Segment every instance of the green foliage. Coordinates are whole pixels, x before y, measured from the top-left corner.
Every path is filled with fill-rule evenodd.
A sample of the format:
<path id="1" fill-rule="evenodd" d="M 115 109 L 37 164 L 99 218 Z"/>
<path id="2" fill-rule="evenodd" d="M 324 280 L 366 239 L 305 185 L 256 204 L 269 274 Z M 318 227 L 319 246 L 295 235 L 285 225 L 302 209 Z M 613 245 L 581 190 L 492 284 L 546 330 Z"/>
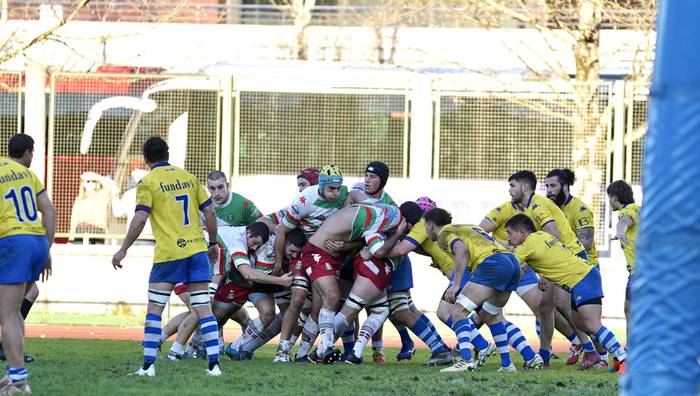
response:
<path id="1" fill-rule="evenodd" d="M 311 364 L 272 364 L 275 346 L 267 346 L 258 351 L 252 361 L 232 362 L 223 356 L 221 367 L 224 375 L 216 379 L 205 376 L 206 360 L 189 360 L 174 362 L 159 359 L 156 366 L 157 373 L 155 378 L 127 377 L 128 373 L 136 371 L 141 363 L 141 350 L 138 342 L 120 341 L 29 339 L 26 344 L 27 350 L 38 360 L 29 365 L 30 381 L 34 394 L 41 395 L 170 395 L 209 394 L 226 395 L 245 394 L 294 395 L 307 394 L 330 395 L 407 395 L 412 394 L 479 395 L 597 395 L 617 393 L 617 376 L 604 370 L 580 372 L 557 361 L 550 370 L 533 372 L 520 370 L 515 374 L 496 373 L 498 357 L 494 356 L 485 367 L 473 373 L 440 373 L 438 368 L 423 367 L 421 363 L 428 358 L 428 350 L 419 350 L 413 360 L 407 363 L 395 363 L 396 350 L 387 350 L 387 364 L 383 366 L 372 364 L 369 353 L 364 357 L 371 362 L 361 366 L 350 366 L 341 363 L 331 366 L 315 366 Z M 521 359 L 512 353 L 516 365 L 521 365 Z"/>

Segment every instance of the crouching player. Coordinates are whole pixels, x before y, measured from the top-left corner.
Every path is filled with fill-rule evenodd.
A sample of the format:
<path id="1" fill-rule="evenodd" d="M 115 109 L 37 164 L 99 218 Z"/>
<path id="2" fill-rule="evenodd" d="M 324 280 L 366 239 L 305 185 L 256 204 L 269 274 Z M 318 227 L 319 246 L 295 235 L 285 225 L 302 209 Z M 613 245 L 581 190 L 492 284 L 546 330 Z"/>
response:
<path id="1" fill-rule="evenodd" d="M 572 317 L 575 323 L 576 327 L 584 331 L 595 341 L 606 348 L 614 357 L 616 361 L 615 366 L 624 372 L 626 356 L 625 350 L 619 343 L 614 334 L 601 323 L 603 290 L 600 274 L 598 267 L 591 266 L 583 259 L 575 255 L 550 234 L 542 231 L 537 231 L 532 220 L 526 214 L 519 214 L 512 217 L 506 224 L 510 242 L 516 247 L 514 253 L 523 263 L 522 268 L 530 267 L 536 272 L 571 294 L 571 301 Z"/>
<path id="2" fill-rule="evenodd" d="M 515 372 L 515 367 L 510 359 L 506 329 L 504 324 L 499 318 L 511 292 L 516 290 L 520 276 L 520 267 L 516 257 L 480 228 L 472 225 L 451 225 L 451 215 L 443 209 L 438 208 L 428 211 L 424 216 L 425 228 L 431 240 L 436 241 L 442 250 L 455 257 L 454 284 L 445 291 L 444 299 L 453 304 L 451 315 L 460 349 L 460 357 L 453 366 L 440 370 L 445 372 L 473 371 L 477 366 L 469 349 L 470 337 L 473 327 L 468 316 L 482 306 L 484 320 L 488 324 L 501 357 L 501 367 L 498 371 Z M 467 275 L 467 271 L 471 271 L 471 277 L 464 287 L 460 288 L 462 278 Z"/>

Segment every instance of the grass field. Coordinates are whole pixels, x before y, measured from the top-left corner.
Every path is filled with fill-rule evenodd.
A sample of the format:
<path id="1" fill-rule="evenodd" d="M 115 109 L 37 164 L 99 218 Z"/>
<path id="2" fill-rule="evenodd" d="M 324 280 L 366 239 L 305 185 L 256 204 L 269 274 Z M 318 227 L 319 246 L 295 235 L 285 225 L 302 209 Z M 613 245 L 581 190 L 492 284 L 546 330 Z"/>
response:
<path id="1" fill-rule="evenodd" d="M 36 395 L 195 395 L 210 394 L 221 395 L 244 394 L 279 395 L 407 395 L 411 394 L 470 395 L 608 395 L 617 393 L 617 376 L 602 370 L 580 372 L 557 361 L 548 371 L 519 371 L 515 374 L 496 373 L 498 358 L 494 355 L 486 366 L 473 373 L 442 374 L 437 368 L 425 368 L 420 364 L 428 358 L 428 350 L 420 350 L 411 362 L 396 363 L 393 357 L 397 350 L 387 350 L 387 364 L 383 366 L 370 363 L 360 366 L 349 366 L 341 363 L 331 366 L 317 366 L 310 364 L 271 364 L 275 346 L 267 346 L 258 351 L 253 361 L 233 362 L 224 357 L 221 366 L 224 375 L 216 379 L 205 376 L 206 361 L 202 360 L 190 360 L 175 362 L 158 359 L 156 378 L 127 377 L 128 373 L 135 371 L 141 363 L 141 351 L 137 341 L 68 340 L 29 338 L 26 344 L 26 349 L 38 359 L 29 365 L 31 386 Z M 512 352 L 515 364 L 519 367 L 523 361 Z"/>

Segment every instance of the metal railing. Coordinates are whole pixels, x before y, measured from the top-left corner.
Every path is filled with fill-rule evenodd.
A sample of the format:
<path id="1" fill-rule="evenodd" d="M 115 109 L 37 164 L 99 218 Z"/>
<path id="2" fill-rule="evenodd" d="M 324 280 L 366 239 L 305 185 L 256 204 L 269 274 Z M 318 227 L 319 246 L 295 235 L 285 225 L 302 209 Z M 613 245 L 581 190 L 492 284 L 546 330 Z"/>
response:
<path id="1" fill-rule="evenodd" d="M 74 20 L 84 21 L 134 22 L 157 23 L 163 22 L 184 23 L 286 25 L 294 24 L 291 5 L 255 4 L 221 4 L 215 1 L 176 1 L 162 2 L 142 0 L 126 1 L 107 1 L 93 0 L 80 11 Z M 310 25 L 315 26 L 456 27 L 482 27 L 521 28 L 530 26 L 521 19 L 502 13 L 487 14 L 483 9 L 459 7 L 431 6 L 416 7 L 383 5 L 377 1 L 378 5 L 318 5 L 313 8 Z M 3 14 L 10 19 L 22 19 L 59 18 L 71 12 L 78 5 L 78 0 L 9 0 Z M 601 29 L 635 29 L 642 25 L 651 26 L 655 10 L 642 8 L 604 9 Z M 562 26 L 575 27 L 577 23 L 575 9 L 559 9 L 554 16 L 547 11 L 536 9 L 512 9 L 513 12 L 538 21 L 551 29 Z"/>

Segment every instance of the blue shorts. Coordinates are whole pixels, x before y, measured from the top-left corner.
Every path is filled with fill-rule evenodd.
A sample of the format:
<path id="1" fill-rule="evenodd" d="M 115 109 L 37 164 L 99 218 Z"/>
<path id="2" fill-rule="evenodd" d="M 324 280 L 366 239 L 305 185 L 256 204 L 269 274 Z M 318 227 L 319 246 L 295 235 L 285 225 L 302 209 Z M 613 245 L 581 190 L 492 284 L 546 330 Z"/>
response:
<path id="1" fill-rule="evenodd" d="M 592 267 L 591 271 L 580 281 L 572 288 L 569 290 L 563 288 L 571 293 L 571 306 L 574 311 L 579 307 L 586 304 L 599 304 L 601 303 L 600 299 L 604 297 L 601 278 L 600 271 L 597 267 Z"/>
<path id="2" fill-rule="evenodd" d="M 390 293 L 402 291 L 410 289 L 414 286 L 413 282 L 412 271 L 412 267 L 411 262 L 408 256 L 404 256 L 404 257 L 400 264 L 393 273 L 390 280 L 389 284 L 387 287 L 387 292 Z"/>
<path id="3" fill-rule="evenodd" d="M 47 262 L 49 253 L 49 245 L 47 236 L 43 235 L 30 235 L 22 234 L 9 236 L 0 239 L 0 284 L 16 284 L 37 281 Z"/>
<path id="4" fill-rule="evenodd" d="M 516 291 L 519 296 L 521 296 L 534 287 L 539 283 L 539 279 L 535 272 L 529 267 L 528 267 L 525 272 L 521 277 L 518 283 Z"/>
<path id="5" fill-rule="evenodd" d="M 515 291 L 518 285 L 521 270 L 519 261 L 513 254 L 507 253 L 500 253 L 489 256 L 478 265 L 472 275 L 470 282 L 486 286 L 499 291 Z"/>
<path id="6" fill-rule="evenodd" d="M 159 283 L 161 282 L 174 283 L 209 282 L 212 280 L 211 274 L 211 267 L 208 256 L 206 252 L 200 252 L 190 257 L 166 262 L 156 263 L 153 264 L 149 279 L 149 283 Z"/>

